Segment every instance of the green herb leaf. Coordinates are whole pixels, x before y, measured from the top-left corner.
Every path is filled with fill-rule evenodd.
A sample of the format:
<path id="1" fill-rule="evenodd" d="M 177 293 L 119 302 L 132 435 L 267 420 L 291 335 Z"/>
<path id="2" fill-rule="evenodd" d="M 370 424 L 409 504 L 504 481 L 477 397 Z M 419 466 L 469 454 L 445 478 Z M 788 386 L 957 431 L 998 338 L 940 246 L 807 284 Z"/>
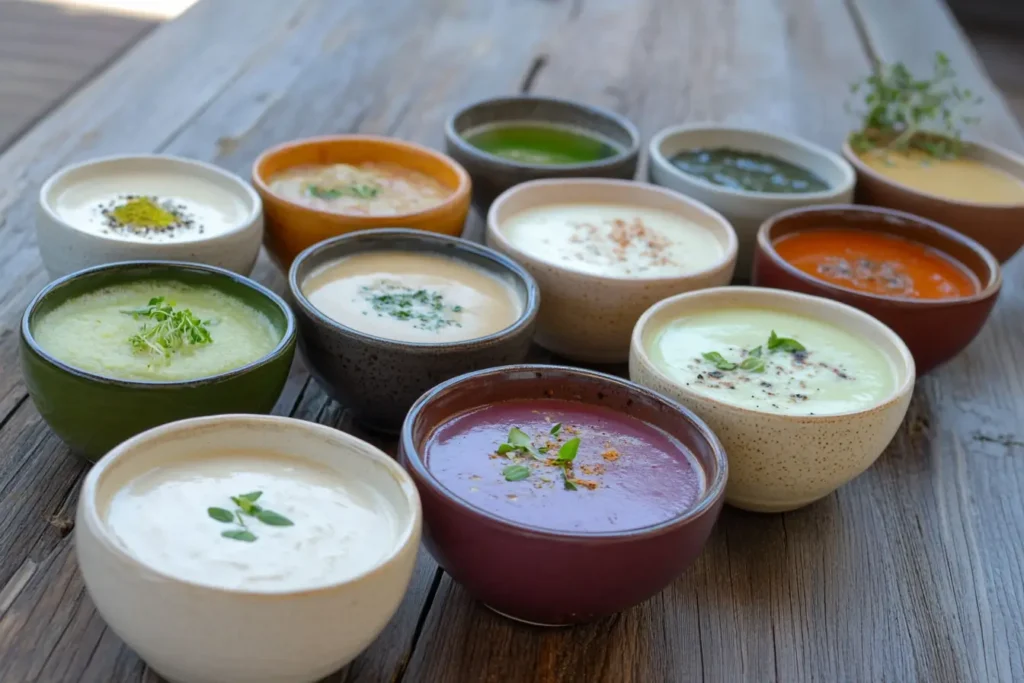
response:
<path id="1" fill-rule="evenodd" d="M 769 351 L 780 350 L 790 352 L 806 351 L 806 348 L 799 342 L 791 338 L 778 337 L 773 329 L 767 344 Z"/>
<path id="2" fill-rule="evenodd" d="M 519 481 L 525 479 L 530 475 L 530 468 L 522 465 L 512 465 L 505 468 L 502 473 L 507 481 Z"/>
<path id="3" fill-rule="evenodd" d="M 765 372 L 765 362 L 759 357 L 750 356 L 741 361 L 739 368 L 753 372 Z"/>
<path id="4" fill-rule="evenodd" d="M 556 460 L 557 463 L 569 463 L 573 461 L 577 455 L 580 443 L 580 437 L 575 437 L 564 443 L 559 449 Z"/>
<path id="5" fill-rule="evenodd" d="M 503 455 L 510 452 L 517 450 L 515 447 L 507 443 L 503 443 L 498 446 L 497 451 L 498 454 Z"/>
<path id="6" fill-rule="evenodd" d="M 533 459 L 540 461 L 544 461 L 545 459 L 541 454 L 538 449 L 531 444 L 525 448 L 526 452 L 530 454 Z"/>
<path id="7" fill-rule="evenodd" d="M 325 188 L 314 185 L 308 186 L 308 191 L 311 196 L 322 199 L 334 199 L 342 196 L 343 192 L 339 189 L 333 188 Z"/>
<path id="8" fill-rule="evenodd" d="M 242 496 L 232 496 L 232 500 L 241 510 L 244 514 L 252 516 L 259 508 L 250 500 Z"/>
<path id="9" fill-rule="evenodd" d="M 255 502 L 262 496 L 262 491 L 256 491 L 240 495 L 239 498 L 245 499 L 251 502 Z"/>
<path id="10" fill-rule="evenodd" d="M 561 430 L 562 426 L 562 423 L 557 423 L 552 426 L 549 433 L 554 436 L 557 436 Z"/>
<path id="11" fill-rule="evenodd" d="M 562 473 L 563 485 L 565 490 L 575 491 L 579 489 L 576 485 L 568 475 L 567 469 L 563 469 Z"/>
<path id="12" fill-rule="evenodd" d="M 244 529 L 232 530 L 222 532 L 222 537 L 223 537 L 239 541 L 250 542 L 257 540 L 257 537 L 249 531 Z"/>
<path id="13" fill-rule="evenodd" d="M 208 515 L 213 519 L 219 522 L 226 523 L 231 523 L 234 519 L 234 515 L 231 511 L 217 507 L 210 507 L 208 510 Z"/>
<path id="14" fill-rule="evenodd" d="M 762 346 L 760 345 L 748 351 L 748 357 L 758 358 L 762 358 Z"/>
<path id="15" fill-rule="evenodd" d="M 518 449 L 524 449 L 531 445 L 531 439 L 524 431 L 517 427 L 513 427 L 510 431 L 508 437 L 508 443 Z"/>
<path id="16" fill-rule="evenodd" d="M 256 513 L 256 518 L 265 524 L 273 526 L 292 526 L 293 522 L 287 518 L 271 510 L 263 509 Z"/>
<path id="17" fill-rule="evenodd" d="M 707 360 L 715 365 L 717 369 L 727 371 L 737 369 L 737 364 L 726 360 L 718 351 L 716 351 L 702 353 L 702 356 Z"/>

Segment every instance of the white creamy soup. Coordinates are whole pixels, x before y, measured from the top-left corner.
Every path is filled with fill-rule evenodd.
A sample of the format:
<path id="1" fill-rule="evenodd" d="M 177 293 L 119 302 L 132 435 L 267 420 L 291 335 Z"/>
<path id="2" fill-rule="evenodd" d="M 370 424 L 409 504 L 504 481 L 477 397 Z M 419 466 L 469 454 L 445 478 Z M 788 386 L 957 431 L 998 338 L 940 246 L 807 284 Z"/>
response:
<path id="1" fill-rule="evenodd" d="M 648 350 L 653 362 L 676 382 L 699 394 L 727 403 L 757 411 L 803 415 L 827 415 L 860 410 L 878 404 L 893 394 L 896 387 L 896 372 L 890 360 L 872 344 L 839 328 L 814 319 L 776 310 L 730 308 L 699 313 L 670 322 L 653 337 Z"/>
<path id="2" fill-rule="evenodd" d="M 249 208 L 241 196 L 200 177 L 173 172 L 146 171 L 127 173 L 105 173 L 71 184 L 56 195 L 51 201 L 54 212 L 68 224 L 81 231 L 127 241 L 163 243 L 200 240 L 233 231 L 248 218 Z"/>
<path id="3" fill-rule="evenodd" d="M 263 592 L 282 592 L 309 589 L 350 579 L 382 563 L 399 544 L 402 526 L 397 510 L 383 494 L 362 481 L 348 479 L 325 467 L 272 452 L 218 451 L 155 469 L 132 480 L 112 496 L 106 511 L 106 524 L 126 550 L 141 562 L 177 578 L 215 587 Z"/>
<path id="4" fill-rule="evenodd" d="M 659 277 L 686 274 L 703 270 L 719 262 L 724 254 L 724 248 L 714 234 L 704 226 L 671 212 L 634 206 L 592 203 L 539 206 L 513 215 L 502 222 L 502 232 L 511 243 L 531 256 L 587 273 L 621 277 Z"/>
<path id="5" fill-rule="evenodd" d="M 337 322 L 365 333 L 393 340 L 421 343 L 455 342 L 488 336 L 512 325 L 522 315 L 523 303 L 511 284 L 480 268 L 458 260 L 437 255 L 392 251 L 355 254 L 319 268 L 302 283 L 303 292 L 312 305 Z"/>

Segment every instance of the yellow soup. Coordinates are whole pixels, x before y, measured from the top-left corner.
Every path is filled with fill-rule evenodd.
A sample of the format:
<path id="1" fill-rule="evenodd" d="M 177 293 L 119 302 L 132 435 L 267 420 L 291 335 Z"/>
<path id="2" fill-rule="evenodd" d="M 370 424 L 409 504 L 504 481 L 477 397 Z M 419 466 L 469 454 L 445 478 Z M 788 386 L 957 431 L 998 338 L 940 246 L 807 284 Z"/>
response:
<path id="1" fill-rule="evenodd" d="M 913 189 L 955 200 L 995 204 L 1007 204 L 1024 203 L 1024 182 L 1009 173 L 976 160 L 967 158 L 947 159 L 936 159 L 918 150 L 910 150 L 906 152 L 868 152 L 861 155 L 861 160 L 875 171 L 890 179 Z"/>

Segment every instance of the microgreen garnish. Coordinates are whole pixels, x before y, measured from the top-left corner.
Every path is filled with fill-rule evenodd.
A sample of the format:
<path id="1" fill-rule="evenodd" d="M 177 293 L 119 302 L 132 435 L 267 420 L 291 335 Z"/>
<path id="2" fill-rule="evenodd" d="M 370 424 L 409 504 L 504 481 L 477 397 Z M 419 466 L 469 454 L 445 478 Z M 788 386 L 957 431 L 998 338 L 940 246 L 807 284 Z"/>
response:
<path id="1" fill-rule="evenodd" d="M 875 150 L 882 152 L 916 149 L 936 158 L 950 158 L 958 155 L 962 147 L 960 127 L 978 122 L 978 117 L 964 115 L 964 110 L 983 101 L 968 89 L 962 89 L 954 83 L 956 74 L 944 52 L 936 52 L 931 78 L 916 79 L 904 64 L 882 65 L 878 71 L 851 86 L 851 95 L 863 95 L 862 111 L 857 112 L 862 118 L 861 129 L 851 134 L 849 143 L 859 153 Z"/>
<path id="2" fill-rule="evenodd" d="M 565 490 L 575 491 L 578 490 L 576 485 L 573 481 L 568 474 L 568 469 L 569 468 L 565 467 L 562 472 L 563 485 Z"/>
<path id="3" fill-rule="evenodd" d="M 531 439 L 524 431 L 517 427 L 512 427 L 508 436 L 508 442 L 513 448 L 520 449 L 526 448 L 527 446 L 531 445 Z"/>
<path id="4" fill-rule="evenodd" d="M 717 369 L 727 371 L 737 369 L 737 364 L 727 360 L 717 351 L 703 353 L 702 356 L 707 360 L 715 365 Z"/>
<path id="5" fill-rule="evenodd" d="M 567 441 L 560 447 L 556 459 L 556 463 L 561 464 L 567 464 L 572 462 L 577 455 L 580 444 L 580 437 L 575 437 Z"/>
<path id="6" fill-rule="evenodd" d="M 561 430 L 562 426 L 562 423 L 556 423 L 550 428 L 549 434 L 553 436 L 557 436 Z"/>
<path id="7" fill-rule="evenodd" d="M 503 469 L 502 473 L 507 481 L 513 482 L 525 479 L 530 476 L 530 470 L 527 466 L 519 465 L 511 465 Z"/>
<path id="8" fill-rule="evenodd" d="M 772 329 L 769 339 L 767 343 L 767 347 L 769 351 L 779 350 L 789 352 L 799 352 L 806 351 L 806 348 L 799 342 L 792 338 L 778 337 L 775 331 Z"/>
<path id="9" fill-rule="evenodd" d="M 292 526 L 293 522 L 284 516 L 278 513 L 260 506 L 256 502 L 262 495 L 261 490 L 230 497 L 237 507 L 234 511 L 218 507 L 209 507 L 207 511 L 211 518 L 222 523 L 236 523 L 239 528 L 222 532 L 222 537 L 245 542 L 254 542 L 258 538 L 249 529 L 245 521 L 245 516 L 252 517 L 270 526 Z"/>
<path id="10" fill-rule="evenodd" d="M 378 316 L 389 316 L 397 320 L 411 321 L 414 327 L 430 331 L 436 331 L 449 326 L 461 327 L 461 323 L 449 316 L 449 313 L 460 313 L 463 309 L 460 305 L 448 306 L 444 299 L 444 295 L 439 292 L 422 289 L 412 289 L 396 281 L 382 280 L 373 286 L 362 286 L 359 292 Z"/>
<path id="11" fill-rule="evenodd" d="M 128 341 L 136 351 L 145 351 L 165 357 L 188 346 L 208 344 L 213 341 L 207 326 L 212 321 L 202 321 L 193 314 L 190 309 L 174 310 L 174 302 L 167 301 L 165 297 L 152 297 L 146 306 L 136 309 L 120 311 L 124 314 L 131 315 L 135 320 L 150 319 L 154 323 L 145 323 L 137 334 L 130 337 Z"/>
<path id="12" fill-rule="evenodd" d="M 344 196 L 351 196 L 359 198 L 370 199 L 375 197 L 380 193 L 380 188 L 365 184 L 354 183 L 349 185 L 341 187 L 323 187 L 315 185 L 308 186 L 308 191 L 311 196 L 321 199 L 335 199 Z"/>
<path id="13" fill-rule="evenodd" d="M 501 455 L 518 452 L 527 453 L 537 460 L 544 460 L 540 452 L 532 443 L 530 438 L 524 431 L 517 427 L 512 427 L 508 436 L 507 442 L 499 445 L 496 452 Z"/>

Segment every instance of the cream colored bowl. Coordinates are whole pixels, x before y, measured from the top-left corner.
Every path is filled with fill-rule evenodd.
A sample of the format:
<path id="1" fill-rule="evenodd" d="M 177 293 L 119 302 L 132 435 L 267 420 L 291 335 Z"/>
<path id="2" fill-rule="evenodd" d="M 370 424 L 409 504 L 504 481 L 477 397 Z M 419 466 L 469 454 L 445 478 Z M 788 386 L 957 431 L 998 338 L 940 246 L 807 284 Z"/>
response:
<path id="1" fill-rule="evenodd" d="M 631 380 L 676 399 L 706 421 L 724 445 L 730 468 L 725 501 L 734 506 L 752 511 L 777 512 L 798 508 L 826 496 L 867 469 L 881 454 L 895 434 L 906 413 L 915 383 L 915 364 L 908 348 L 891 329 L 859 309 L 827 299 L 781 290 L 746 287 L 724 287 L 675 296 L 656 304 L 641 317 L 633 331 L 629 367 Z M 731 307 L 772 309 L 815 318 L 867 340 L 887 356 L 896 372 L 896 388 L 891 395 L 865 410 L 829 415 L 784 415 L 737 407 L 697 393 L 670 378 L 655 365 L 648 352 L 659 330 L 666 324 L 685 315 Z"/>
<path id="2" fill-rule="evenodd" d="M 488 246 L 513 258 L 533 276 L 542 291 L 535 342 L 553 352 L 576 361 L 595 363 L 618 363 L 627 361 L 632 328 L 644 311 L 657 301 L 674 294 L 727 284 L 732 276 L 736 260 L 737 238 L 733 228 L 723 216 L 701 203 L 665 188 L 622 180 L 592 179 L 547 179 L 528 182 L 513 187 L 499 196 L 488 212 L 486 239 Z M 524 252 L 508 240 L 501 227 L 508 218 L 526 210 L 550 204 L 591 203 L 626 205 L 667 211 L 699 224 L 712 233 L 722 247 L 722 255 L 719 261 L 698 272 L 660 277 L 626 277 L 585 273 L 537 258 Z"/>
<path id="3" fill-rule="evenodd" d="M 287 418 L 249 415 L 227 415 L 180 421 L 149 430 L 117 446 L 90 471 L 83 484 L 78 506 L 75 540 L 78 561 L 91 598 L 108 625 L 160 675 L 178 683 L 304 683 L 319 680 L 352 660 L 376 638 L 395 612 L 408 586 L 421 535 L 421 508 L 416 488 L 405 471 L 383 452 L 354 437 L 322 425 Z M 394 550 L 381 564 L 350 580 L 312 589 L 288 592 L 254 592 L 211 587 L 183 580 L 137 560 L 108 529 L 103 514 L 113 494 L 134 477 L 185 456 L 225 448 L 273 450 L 331 468 L 346 477 L 369 483 L 395 507 L 403 526 Z"/>

